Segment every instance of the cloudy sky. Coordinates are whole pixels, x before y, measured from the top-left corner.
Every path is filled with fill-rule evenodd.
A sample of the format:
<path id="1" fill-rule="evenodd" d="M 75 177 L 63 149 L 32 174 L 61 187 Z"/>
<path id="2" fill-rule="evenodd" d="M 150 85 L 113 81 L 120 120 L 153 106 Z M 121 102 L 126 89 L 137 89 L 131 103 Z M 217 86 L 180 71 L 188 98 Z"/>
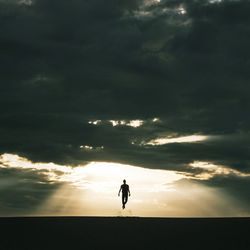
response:
<path id="1" fill-rule="evenodd" d="M 244 0 L 49 0 L 0 0 L 0 104 L 0 216 L 25 215 L 74 215 L 193 216 L 250 216 L 250 53 L 250 1 Z M 131 190 L 131 196 L 126 211 L 121 210 L 120 199 L 117 195 L 121 182 L 126 178 Z"/>

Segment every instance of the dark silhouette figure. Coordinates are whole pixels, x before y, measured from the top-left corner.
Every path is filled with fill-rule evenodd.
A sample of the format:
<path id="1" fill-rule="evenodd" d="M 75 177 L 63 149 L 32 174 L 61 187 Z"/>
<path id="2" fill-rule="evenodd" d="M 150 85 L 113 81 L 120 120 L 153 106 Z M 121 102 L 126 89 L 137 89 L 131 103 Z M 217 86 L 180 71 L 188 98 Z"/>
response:
<path id="1" fill-rule="evenodd" d="M 123 180 L 123 183 L 125 184 L 122 184 L 119 191 L 118 196 L 120 196 L 120 192 L 122 191 L 122 205 L 123 203 L 122 207 L 124 210 L 125 206 L 126 202 L 127 204 L 128 198 L 128 194 L 130 197 L 130 194 L 129 185 L 126 184 L 126 180 Z"/>

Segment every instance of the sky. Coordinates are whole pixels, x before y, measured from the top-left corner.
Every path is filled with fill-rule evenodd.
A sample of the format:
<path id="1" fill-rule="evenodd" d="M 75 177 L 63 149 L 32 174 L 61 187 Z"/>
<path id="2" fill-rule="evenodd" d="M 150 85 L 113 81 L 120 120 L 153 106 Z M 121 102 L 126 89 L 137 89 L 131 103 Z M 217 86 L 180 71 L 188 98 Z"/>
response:
<path id="1" fill-rule="evenodd" d="M 0 0 L 0 108 L 0 216 L 24 216 L 44 215 L 190 217 L 250 216 L 250 70 L 250 1 L 245 0 L 39 0 Z M 121 209 L 121 198 L 117 195 L 123 179 L 127 180 L 131 193 L 126 209 Z"/>

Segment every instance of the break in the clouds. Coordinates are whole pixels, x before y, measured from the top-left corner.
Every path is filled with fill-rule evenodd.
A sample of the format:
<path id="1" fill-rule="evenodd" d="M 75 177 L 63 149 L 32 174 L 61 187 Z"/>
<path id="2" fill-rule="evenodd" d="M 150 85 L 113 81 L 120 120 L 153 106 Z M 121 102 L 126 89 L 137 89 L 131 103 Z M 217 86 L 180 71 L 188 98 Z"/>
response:
<path id="1" fill-rule="evenodd" d="M 190 167 L 194 168 L 205 169 L 207 173 L 188 175 L 182 172 L 162 170 L 155 170 L 122 164 L 103 162 L 91 162 L 87 164 L 73 167 L 51 163 L 34 163 L 23 157 L 10 154 L 2 154 L 0 158 L 1 183 L 0 188 L 1 197 L 0 210 L 0 215 L 100 215 L 115 215 L 152 216 L 156 217 L 169 216 L 249 216 L 249 204 L 248 193 L 241 190 L 240 194 L 227 183 L 226 187 L 216 187 L 212 182 L 225 178 L 236 187 L 240 182 L 249 181 L 249 176 L 228 168 L 203 162 L 194 162 Z M 117 195 L 120 182 L 123 177 L 129 180 L 132 195 L 129 199 L 128 210 L 122 211 L 119 208 L 120 199 Z M 6 195 L 6 189 L 10 195 Z M 233 195 L 229 190 L 233 190 Z"/>
<path id="2" fill-rule="evenodd" d="M 236 191 L 248 188 L 246 179 L 250 172 L 249 145 L 250 141 L 249 130 L 250 121 L 248 113 L 250 104 L 249 70 L 250 54 L 249 46 L 250 2 L 243 0 L 223 0 L 219 1 L 201 0 L 144 0 L 71 0 L 0 0 L 0 23 L 1 27 L 0 42 L 1 57 L 0 80 L 0 153 L 18 155 L 26 158 L 35 163 L 42 162 L 74 167 L 92 162 L 111 162 L 151 169 L 157 169 L 181 172 L 186 176 L 210 176 L 218 181 L 199 180 L 207 185 L 220 186 L 223 182 L 228 188 L 229 178 L 217 178 L 218 171 L 221 176 L 237 175 L 237 180 L 232 179 Z M 5 169 L 1 174 L 9 178 L 17 173 Z M 203 167 L 203 162 L 220 170 L 209 170 Z M 52 183 L 48 192 L 52 192 L 53 187 Z"/>

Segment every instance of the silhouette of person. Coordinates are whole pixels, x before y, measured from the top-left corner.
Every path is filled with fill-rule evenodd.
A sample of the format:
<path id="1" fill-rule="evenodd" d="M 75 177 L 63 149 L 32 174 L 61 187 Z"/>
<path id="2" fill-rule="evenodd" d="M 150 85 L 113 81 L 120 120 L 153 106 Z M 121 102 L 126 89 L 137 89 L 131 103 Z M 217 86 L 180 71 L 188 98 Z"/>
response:
<path id="1" fill-rule="evenodd" d="M 122 206 L 123 210 L 125 207 L 126 202 L 127 204 L 128 198 L 128 194 L 130 197 L 130 194 L 129 185 L 126 184 L 126 180 L 124 179 L 119 191 L 118 196 L 120 196 L 120 192 L 122 191 Z"/>

